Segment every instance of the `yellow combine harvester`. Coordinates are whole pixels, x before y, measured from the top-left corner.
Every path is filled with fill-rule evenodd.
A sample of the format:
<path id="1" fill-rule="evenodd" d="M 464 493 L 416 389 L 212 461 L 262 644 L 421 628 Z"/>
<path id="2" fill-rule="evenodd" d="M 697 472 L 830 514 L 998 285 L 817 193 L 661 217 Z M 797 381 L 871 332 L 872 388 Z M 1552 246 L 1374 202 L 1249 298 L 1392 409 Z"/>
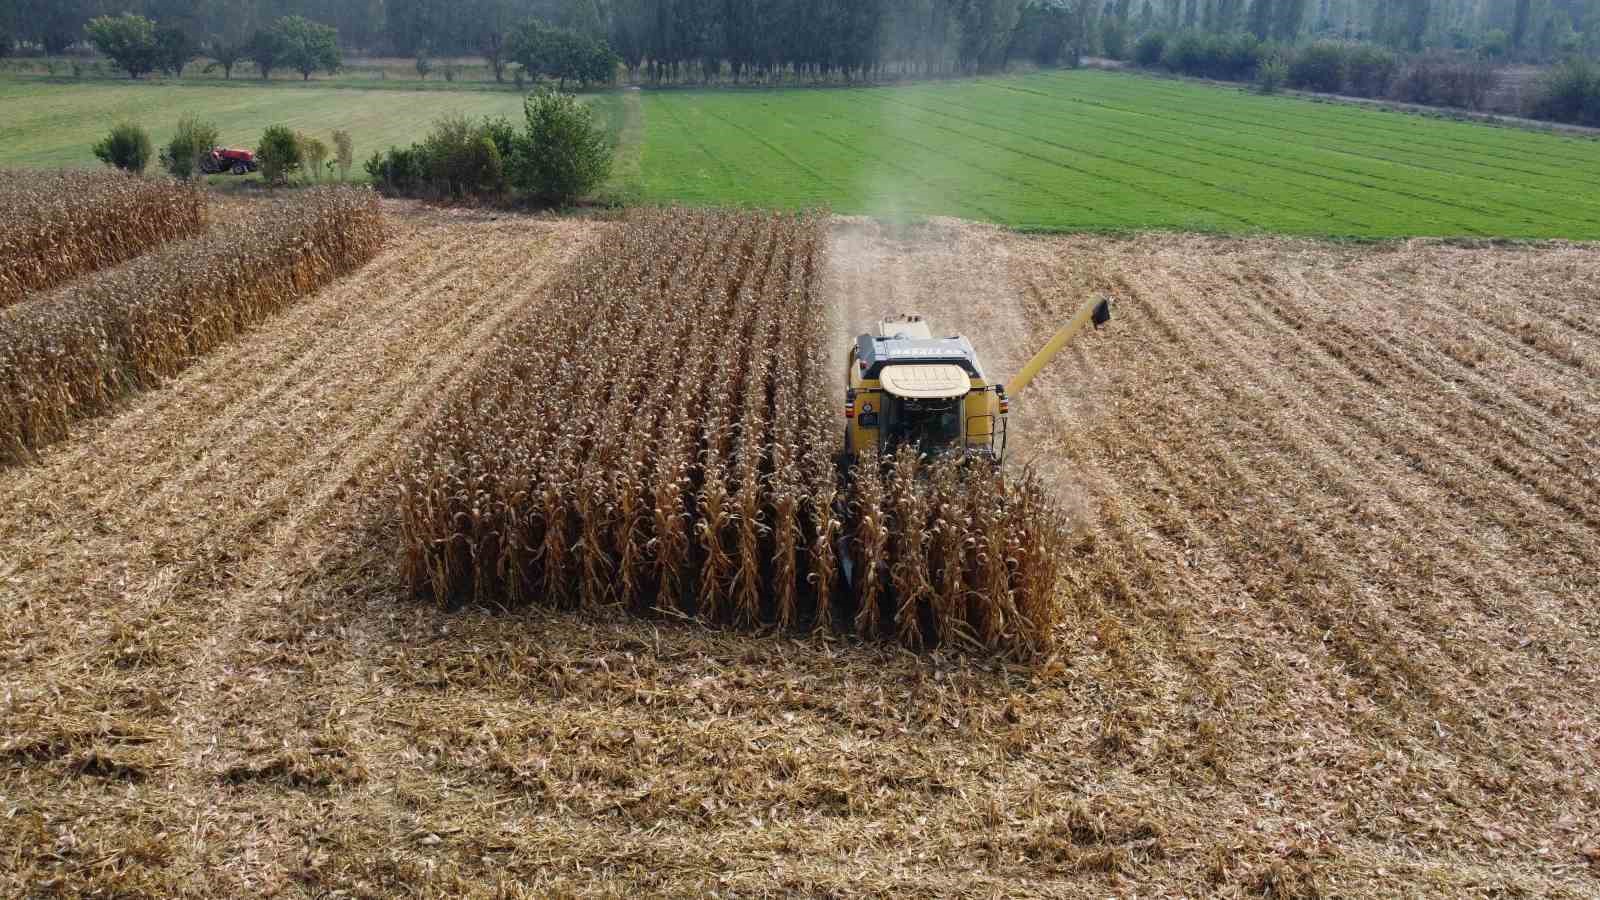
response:
<path id="1" fill-rule="evenodd" d="M 926 321 L 918 315 L 880 320 L 875 334 L 862 334 L 850 351 L 847 375 L 845 457 L 848 464 L 863 452 L 888 453 L 907 445 L 934 456 L 954 453 L 999 461 L 1004 459 L 1010 401 L 1020 395 L 1037 374 L 1068 342 L 1090 324 L 1097 327 L 1110 320 L 1110 301 L 1103 299 L 1086 303 L 1008 385 L 988 382 L 971 342 L 960 336 L 934 338 Z"/>

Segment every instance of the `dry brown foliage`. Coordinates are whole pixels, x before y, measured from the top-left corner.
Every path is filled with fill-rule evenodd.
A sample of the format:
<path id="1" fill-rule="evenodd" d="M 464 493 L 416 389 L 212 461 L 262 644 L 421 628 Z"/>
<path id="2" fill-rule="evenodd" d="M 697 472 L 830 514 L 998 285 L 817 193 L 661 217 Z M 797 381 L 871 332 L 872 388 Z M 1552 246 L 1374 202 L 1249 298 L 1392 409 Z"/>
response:
<path id="1" fill-rule="evenodd" d="M 666 613 L 728 624 L 810 630 L 841 624 L 915 648 L 955 644 L 1027 657 L 1048 648 L 1058 612 L 1054 589 L 1067 523 L 1031 475 L 1007 482 L 993 468 L 926 462 L 911 454 L 861 466 L 847 495 L 839 495 L 831 319 L 814 283 L 822 242 L 821 221 L 813 217 L 668 211 L 641 214 L 610 244 L 587 255 L 501 339 L 480 376 L 445 406 L 401 471 L 405 572 L 411 588 L 448 604 L 537 602 L 563 607 L 619 606 L 637 613 Z M 838 554 L 843 536 L 859 576 L 840 579 Z"/>
<path id="2" fill-rule="evenodd" d="M 18 302 L 28 293 L 53 288 L 88 273 L 133 259 L 166 242 L 202 234 L 208 222 L 204 194 L 193 186 L 166 179 L 148 179 L 113 171 L 62 171 L 0 170 L 0 309 Z"/>
<path id="3" fill-rule="evenodd" d="M 886 310 L 914 308 L 973 339 L 996 374 L 1015 371 L 1089 289 L 1116 292 L 1119 321 L 1071 348 L 1015 406 L 1014 463 L 1031 454 L 1047 484 L 1081 491 L 1092 535 L 1071 548 L 1054 664 L 1013 666 L 942 651 L 913 655 L 887 644 L 770 638 L 601 612 L 446 610 L 402 600 L 388 479 L 439 401 L 461 391 L 543 283 L 592 240 L 616 245 L 616 225 L 385 203 L 394 233 L 378 258 L 29 465 L 0 473 L 0 897 L 1264 897 L 1594 897 L 1600 889 L 1600 712 L 1599 529 L 1556 503 L 1592 511 L 1600 379 L 1517 335 L 1524 321 L 1600 359 L 1600 247 L 1340 246 L 1284 239 L 1028 237 L 961 223 L 917 241 L 869 235 L 858 277 L 822 291 L 832 305 L 856 304 L 832 348 Z M 1454 361 L 1452 346 L 1472 348 L 1476 370 Z"/>
<path id="4" fill-rule="evenodd" d="M 131 263 L 0 312 L 0 463 L 25 460 L 41 447 L 66 436 L 71 422 L 101 413 L 132 392 L 151 387 L 185 368 L 195 359 L 288 304 L 371 259 L 383 242 L 384 227 L 375 196 L 365 190 L 335 188 L 297 193 L 294 198 L 263 206 L 247 221 L 234 228 L 225 246 L 206 236 L 175 243 Z"/>

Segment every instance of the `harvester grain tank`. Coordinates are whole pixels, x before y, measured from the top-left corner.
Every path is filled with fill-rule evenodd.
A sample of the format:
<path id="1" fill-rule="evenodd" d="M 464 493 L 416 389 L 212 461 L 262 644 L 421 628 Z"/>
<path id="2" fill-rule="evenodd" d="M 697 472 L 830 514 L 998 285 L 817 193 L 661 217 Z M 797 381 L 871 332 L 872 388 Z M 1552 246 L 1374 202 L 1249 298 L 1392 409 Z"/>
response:
<path id="1" fill-rule="evenodd" d="M 847 373 L 845 455 L 847 465 L 862 453 L 888 453 L 907 445 L 929 455 L 958 454 L 1001 462 L 1005 455 L 1009 406 L 1060 351 L 1090 324 L 1098 327 L 1110 320 L 1109 299 L 1088 301 L 1009 383 L 990 382 L 969 339 L 958 335 L 936 338 L 924 317 L 913 315 L 881 319 L 873 333 L 860 335 L 850 351 Z"/>

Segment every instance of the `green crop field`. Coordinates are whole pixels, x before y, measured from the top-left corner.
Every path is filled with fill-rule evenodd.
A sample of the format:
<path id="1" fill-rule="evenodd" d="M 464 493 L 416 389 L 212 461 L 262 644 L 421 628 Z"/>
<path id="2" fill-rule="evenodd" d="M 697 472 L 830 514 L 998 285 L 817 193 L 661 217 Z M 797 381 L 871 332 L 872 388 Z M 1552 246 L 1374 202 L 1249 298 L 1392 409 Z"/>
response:
<path id="1" fill-rule="evenodd" d="M 1080 71 L 890 88 L 825 90 L 660 92 L 644 94 L 645 131 L 640 189 L 645 200 L 797 207 L 827 205 L 837 212 L 911 216 L 948 215 L 1038 229 L 1181 229 L 1384 237 L 1407 235 L 1600 238 L 1600 144 L 1596 141 L 1111 73 Z"/>
<path id="2" fill-rule="evenodd" d="M 512 91 L 432 90 L 423 91 L 304 87 L 290 84 L 257 85 L 215 82 L 134 84 L 109 81 L 88 81 L 80 84 L 13 78 L 0 80 L 0 165 L 43 166 L 99 165 L 90 149 L 117 121 L 128 120 L 145 126 L 158 146 L 170 137 L 180 116 L 192 112 L 217 124 L 223 143 L 254 148 L 265 126 L 283 124 L 328 141 L 333 129 L 347 129 L 354 140 L 358 163 L 380 149 L 421 139 L 434 119 L 449 113 L 521 116 L 521 97 Z"/>

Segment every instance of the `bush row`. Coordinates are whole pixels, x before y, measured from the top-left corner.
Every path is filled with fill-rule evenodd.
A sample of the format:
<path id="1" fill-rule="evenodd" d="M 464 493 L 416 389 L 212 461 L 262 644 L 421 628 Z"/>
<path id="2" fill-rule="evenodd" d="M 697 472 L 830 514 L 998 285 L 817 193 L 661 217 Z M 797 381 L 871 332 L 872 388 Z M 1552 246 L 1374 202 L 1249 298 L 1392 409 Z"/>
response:
<path id="1" fill-rule="evenodd" d="M 544 90 L 525 99 L 525 121 L 520 129 L 504 116 L 475 121 L 459 114 L 441 119 L 422 142 L 376 154 L 365 165 L 374 184 L 387 194 L 436 198 L 459 198 L 519 194 L 547 204 L 569 204 L 597 188 L 611 172 L 611 145 L 606 131 L 593 120 L 592 109 L 571 95 Z"/>
<path id="2" fill-rule="evenodd" d="M 1476 56 L 1440 51 L 1407 57 L 1371 44 L 1320 41 L 1297 48 L 1258 40 L 1249 34 L 1225 35 L 1189 32 L 1172 35 L 1153 31 L 1142 36 L 1132 50 L 1133 61 L 1147 68 L 1162 68 L 1183 75 L 1235 81 L 1253 81 L 1266 93 L 1281 87 L 1434 106 L 1481 109 L 1497 85 L 1498 75 L 1490 62 Z M 1575 56 L 1546 75 L 1524 113 L 1535 118 L 1600 128 L 1600 64 Z"/>

